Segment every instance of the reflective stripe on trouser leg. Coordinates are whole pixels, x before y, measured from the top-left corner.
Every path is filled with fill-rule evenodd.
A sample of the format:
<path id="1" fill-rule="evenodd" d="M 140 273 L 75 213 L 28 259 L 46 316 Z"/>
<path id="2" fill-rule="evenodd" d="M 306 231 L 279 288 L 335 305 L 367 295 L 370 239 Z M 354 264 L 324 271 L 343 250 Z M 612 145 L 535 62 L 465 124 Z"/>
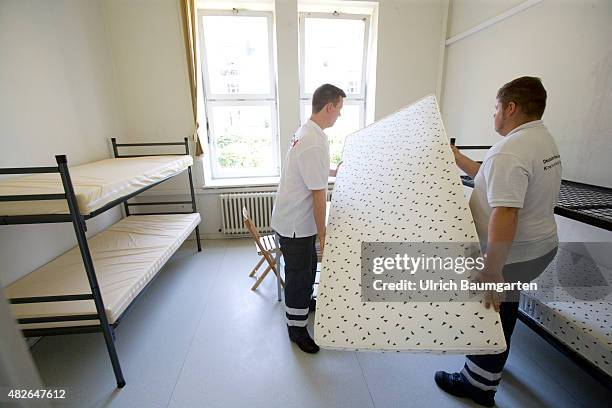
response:
<path id="1" fill-rule="evenodd" d="M 466 360 L 466 362 L 463 368 L 460 373 L 465 380 L 473 386 L 481 390 L 486 391 L 496 391 L 498 385 L 501 379 L 501 373 L 493 374 L 480 369 L 479 370 L 481 374 L 477 374 L 469 368 L 470 366 L 474 367 L 473 363 L 470 362 L 470 360 Z M 500 377 L 495 380 L 491 380 L 486 377 L 494 377 L 498 375 Z"/>
<path id="2" fill-rule="evenodd" d="M 286 322 L 288 326 L 306 327 L 308 322 L 308 318 L 310 299 L 312 295 L 314 279 L 313 269 L 316 273 L 316 263 L 313 268 L 312 261 L 313 257 L 315 236 L 300 238 L 289 238 L 281 236 L 279 240 L 285 263 L 285 304 Z M 316 251 L 313 258 L 316 260 Z"/>
<path id="3" fill-rule="evenodd" d="M 509 354 L 511 336 L 515 327 L 518 314 L 518 303 L 512 302 L 502 302 L 500 306 L 500 318 L 507 346 L 507 349 L 503 352 L 498 354 L 480 355 L 470 355 L 466 356 L 466 361 L 462 370 L 461 374 L 468 383 L 484 391 L 495 391 L 501 379 L 502 372 Z"/>
<path id="4" fill-rule="evenodd" d="M 308 322 L 308 318 L 309 308 L 304 308 L 298 309 L 285 306 L 286 316 L 285 315 L 287 325 L 289 326 L 306 327 Z"/>

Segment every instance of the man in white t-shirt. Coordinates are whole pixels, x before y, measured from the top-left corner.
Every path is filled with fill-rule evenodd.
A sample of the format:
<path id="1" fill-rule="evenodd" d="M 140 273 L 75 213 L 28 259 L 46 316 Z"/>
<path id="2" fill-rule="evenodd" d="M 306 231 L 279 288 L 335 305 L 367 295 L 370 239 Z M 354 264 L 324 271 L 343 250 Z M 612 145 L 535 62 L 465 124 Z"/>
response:
<path id="1" fill-rule="evenodd" d="M 314 92 L 312 102 L 312 114 L 309 120 L 298 129 L 291 141 L 282 172 L 272 216 L 271 225 L 278 235 L 285 266 L 285 291 L 286 321 L 288 328 L 289 338 L 302 350 L 308 353 L 315 353 L 320 350 L 307 331 L 308 316 L 317 266 L 317 256 L 315 248 L 315 241 L 318 234 L 322 251 L 325 243 L 325 219 L 328 176 L 335 176 L 336 170 L 330 170 L 330 159 L 328 139 L 323 130 L 334 125 L 343 106 L 344 91 L 330 84 L 324 84 Z"/>
<path id="2" fill-rule="evenodd" d="M 480 165 L 463 155 L 452 145 L 456 163 L 466 173 L 474 178 L 474 188 L 470 201 L 470 207 L 483 251 L 486 255 L 485 268 L 477 279 L 484 282 L 528 282 L 539 276 L 554 258 L 557 250 L 558 240 L 554 211 L 561 183 L 561 161 L 556 143 L 544 125 L 541 119 L 545 109 L 547 94 L 539 78 L 521 77 L 506 84 L 498 91 L 496 109 L 494 116 L 495 129 L 504 139 L 493 145 Z M 480 405 L 495 406 L 494 398 L 509 351 L 511 337 L 518 315 L 519 290 L 502 294 L 490 292 L 485 294 L 485 308 L 493 306 L 499 313 L 507 345 L 506 351 L 500 354 L 467 356 L 463 369 L 459 373 L 436 372 L 435 379 L 438 386 L 452 395 L 470 398 Z"/>

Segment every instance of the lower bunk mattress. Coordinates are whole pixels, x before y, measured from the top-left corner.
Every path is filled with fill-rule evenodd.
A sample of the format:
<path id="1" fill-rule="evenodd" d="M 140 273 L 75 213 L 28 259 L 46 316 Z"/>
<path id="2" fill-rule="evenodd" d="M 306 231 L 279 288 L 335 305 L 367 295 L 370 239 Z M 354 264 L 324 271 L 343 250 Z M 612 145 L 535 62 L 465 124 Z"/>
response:
<path id="1" fill-rule="evenodd" d="M 106 310 L 106 315 L 110 324 L 114 324 L 130 304 L 154 277 L 200 222 L 200 213 L 189 214 L 133 215 L 125 218 L 107 229 L 88 239 L 88 243 Z M 13 283 L 4 289 L 6 298 L 87 294 L 91 292 L 78 245 L 45 265 Z M 15 318 L 27 318 L 62 315 L 75 315 L 97 313 L 92 299 L 75 301 L 42 303 L 16 304 L 11 305 Z M 94 325 L 100 324 L 98 320 L 21 324 L 20 329 L 31 329 Z"/>
<path id="2" fill-rule="evenodd" d="M 612 270 L 603 266 L 594 264 L 584 257 L 560 248 L 556 258 L 547 269 L 536 281 L 539 285 L 539 291 L 525 291 L 521 293 L 520 309 L 543 329 L 574 351 L 612 377 L 612 294 L 610 290 L 612 282 Z"/>

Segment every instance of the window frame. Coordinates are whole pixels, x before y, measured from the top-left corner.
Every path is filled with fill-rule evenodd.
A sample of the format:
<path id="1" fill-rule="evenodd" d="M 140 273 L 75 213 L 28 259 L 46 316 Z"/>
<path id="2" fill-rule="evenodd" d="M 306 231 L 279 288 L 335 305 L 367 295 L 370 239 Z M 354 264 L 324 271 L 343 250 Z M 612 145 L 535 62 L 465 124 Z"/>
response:
<path id="1" fill-rule="evenodd" d="M 233 10 L 197 9 L 200 56 L 200 61 L 202 80 L 204 116 L 206 123 L 206 130 L 208 146 L 210 152 L 207 165 L 211 180 L 216 181 L 226 179 L 280 177 L 280 141 L 278 123 L 278 108 L 275 57 L 274 40 L 274 15 L 272 11 Z M 266 94 L 245 94 L 241 93 L 229 94 L 220 94 L 212 93 L 208 65 L 206 61 L 207 50 L 203 24 L 203 19 L 206 16 L 265 17 L 267 22 L 270 92 Z M 273 164 L 274 172 L 272 173 L 250 169 L 221 169 L 218 162 L 218 151 L 216 137 L 212 134 L 213 126 L 212 107 L 217 106 L 242 106 L 270 105 L 271 111 L 271 127 L 273 150 Z"/>
<path id="2" fill-rule="evenodd" d="M 368 49 L 369 41 L 370 20 L 371 16 L 364 14 L 355 14 L 332 12 L 334 13 L 312 12 L 298 12 L 299 28 L 299 39 L 300 59 L 299 63 L 300 67 L 299 71 L 300 83 L 300 100 L 312 100 L 313 93 L 307 93 L 305 89 L 305 22 L 306 18 L 323 18 L 341 20 L 363 20 L 365 24 L 364 31 L 364 37 L 362 59 L 362 65 L 361 88 L 359 94 L 347 94 L 346 100 L 356 100 L 363 101 L 365 114 L 365 106 L 367 91 L 367 86 L 366 82 L 367 78 Z"/>
<path id="3" fill-rule="evenodd" d="M 223 179 L 265 177 L 278 177 L 279 174 L 271 174 L 262 170 L 250 169 L 246 170 L 242 169 L 221 169 L 218 163 L 218 152 L 217 141 L 215 137 L 209 137 L 210 159 L 211 176 L 214 180 Z M 271 130 L 273 137 L 273 154 L 276 159 L 272 167 L 276 169 L 276 173 L 278 173 L 279 165 L 278 159 L 279 155 L 279 149 L 278 136 L 278 126 L 274 119 L 278 116 L 275 101 L 261 100 L 219 100 L 208 103 L 208 111 L 211 112 L 213 107 L 222 106 L 236 107 L 245 106 L 269 106 L 271 110 Z M 214 115 L 210 114 L 207 118 L 207 126 L 209 129 L 209 136 L 214 126 Z M 274 143 L 274 139 L 276 139 L 277 143 Z"/>
<path id="4" fill-rule="evenodd" d="M 365 101 L 352 99 L 344 98 L 343 107 L 348 106 L 359 106 L 359 120 L 360 124 L 365 123 Z M 300 99 L 300 117 L 307 118 L 304 107 L 312 104 L 310 100 L 306 100 Z"/>
<path id="5" fill-rule="evenodd" d="M 370 22 L 371 16 L 366 14 L 356 14 L 332 12 L 328 13 L 322 12 L 298 12 L 299 36 L 299 69 L 300 91 L 300 98 L 299 103 L 300 117 L 303 124 L 307 119 L 303 106 L 311 103 L 312 99 L 313 93 L 306 93 L 305 88 L 305 24 L 307 18 L 324 18 L 340 20 L 360 20 L 364 21 L 364 32 L 362 62 L 361 89 L 358 94 L 348 94 L 344 100 L 344 105 L 355 105 L 359 106 L 359 128 L 365 127 L 367 112 L 367 93 L 368 89 L 367 85 L 368 71 L 370 31 Z"/>

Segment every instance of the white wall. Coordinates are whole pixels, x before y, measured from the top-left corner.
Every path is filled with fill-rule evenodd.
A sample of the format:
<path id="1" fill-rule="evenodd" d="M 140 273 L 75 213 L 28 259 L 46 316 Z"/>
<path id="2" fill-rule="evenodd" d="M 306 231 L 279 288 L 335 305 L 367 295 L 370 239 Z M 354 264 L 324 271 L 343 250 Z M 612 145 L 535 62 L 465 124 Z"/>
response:
<path id="1" fill-rule="evenodd" d="M 136 142 L 169 142 L 181 141 L 193 133 L 193 121 L 186 61 L 180 17 L 179 0 L 103 0 L 104 9 L 108 28 L 108 40 L 115 70 L 119 104 L 125 127 L 123 141 Z M 183 189 L 186 182 L 181 178 L 177 180 L 171 180 L 160 186 L 159 190 Z M 181 147 L 171 149 L 160 147 L 147 150 L 153 153 L 181 152 Z M 198 177 L 196 181 L 202 184 L 202 178 Z M 202 171 L 194 171 L 199 175 Z M 141 148 L 138 153 L 144 152 Z"/>
<path id="2" fill-rule="evenodd" d="M 451 37 L 471 28 L 485 20 L 495 16 L 523 2 L 524 0 L 457 0 L 459 1 L 451 0 L 449 4 L 451 8 L 451 17 L 449 20 L 449 28 L 447 37 Z"/>
<path id="3" fill-rule="evenodd" d="M 300 107 L 298 101 L 300 97 L 299 68 L 299 60 L 298 49 L 295 45 L 299 42 L 298 11 L 297 2 L 293 0 L 276 0 L 275 5 L 275 41 L 277 49 L 276 57 L 277 65 L 276 69 L 277 78 L 279 116 L 279 133 L 284 136 L 293 134 L 300 123 Z M 289 147 L 290 137 L 281 137 L 280 144 L 280 153 L 282 162 Z"/>
<path id="4" fill-rule="evenodd" d="M 457 138 L 457 144 L 492 144 L 500 139 L 493 130 L 492 116 L 496 92 L 501 85 L 519 76 L 531 75 L 540 77 L 548 92 L 548 103 L 543 120 L 557 141 L 563 161 L 563 178 L 612 187 L 612 116 L 610 112 L 612 99 L 612 2 L 605 0 L 572 1 L 545 0 L 523 12 L 452 44 L 447 49 L 447 63 L 443 102 L 443 119 L 449 135 Z M 450 33 L 457 34 L 462 29 L 481 22 L 492 15 L 491 9 L 481 7 L 481 1 L 454 0 L 452 5 Z M 508 1 L 509 7 L 518 2 Z"/>
<path id="5" fill-rule="evenodd" d="M 0 64 L 0 142 L 2 149 L 0 156 L 0 167 L 55 165 L 54 154 L 66 154 L 71 165 L 109 157 L 110 151 L 108 138 L 120 135 L 121 124 L 118 113 L 112 67 L 101 5 L 98 1 L 63 0 L 47 1 L 27 1 L 14 0 L 0 2 L 0 53 L 2 60 Z M 71 224 L 47 224 L 20 226 L 0 226 L 0 286 L 6 285 L 43 264 L 76 244 Z M 115 211 L 88 222 L 90 234 L 116 221 L 119 212 Z"/>
<path id="6" fill-rule="evenodd" d="M 439 45 L 442 38 L 443 2 L 438 0 L 381 0 L 379 5 L 378 34 L 378 50 L 376 76 L 376 102 L 375 119 L 377 120 L 429 94 L 435 93 L 438 69 Z"/>
<path id="7" fill-rule="evenodd" d="M 104 6 L 108 24 L 109 40 L 114 62 L 121 110 L 125 123 L 126 136 L 131 141 L 167 141 L 169 137 L 175 140 L 181 140 L 192 132 L 193 128 L 189 87 L 178 0 L 104 0 Z"/>

